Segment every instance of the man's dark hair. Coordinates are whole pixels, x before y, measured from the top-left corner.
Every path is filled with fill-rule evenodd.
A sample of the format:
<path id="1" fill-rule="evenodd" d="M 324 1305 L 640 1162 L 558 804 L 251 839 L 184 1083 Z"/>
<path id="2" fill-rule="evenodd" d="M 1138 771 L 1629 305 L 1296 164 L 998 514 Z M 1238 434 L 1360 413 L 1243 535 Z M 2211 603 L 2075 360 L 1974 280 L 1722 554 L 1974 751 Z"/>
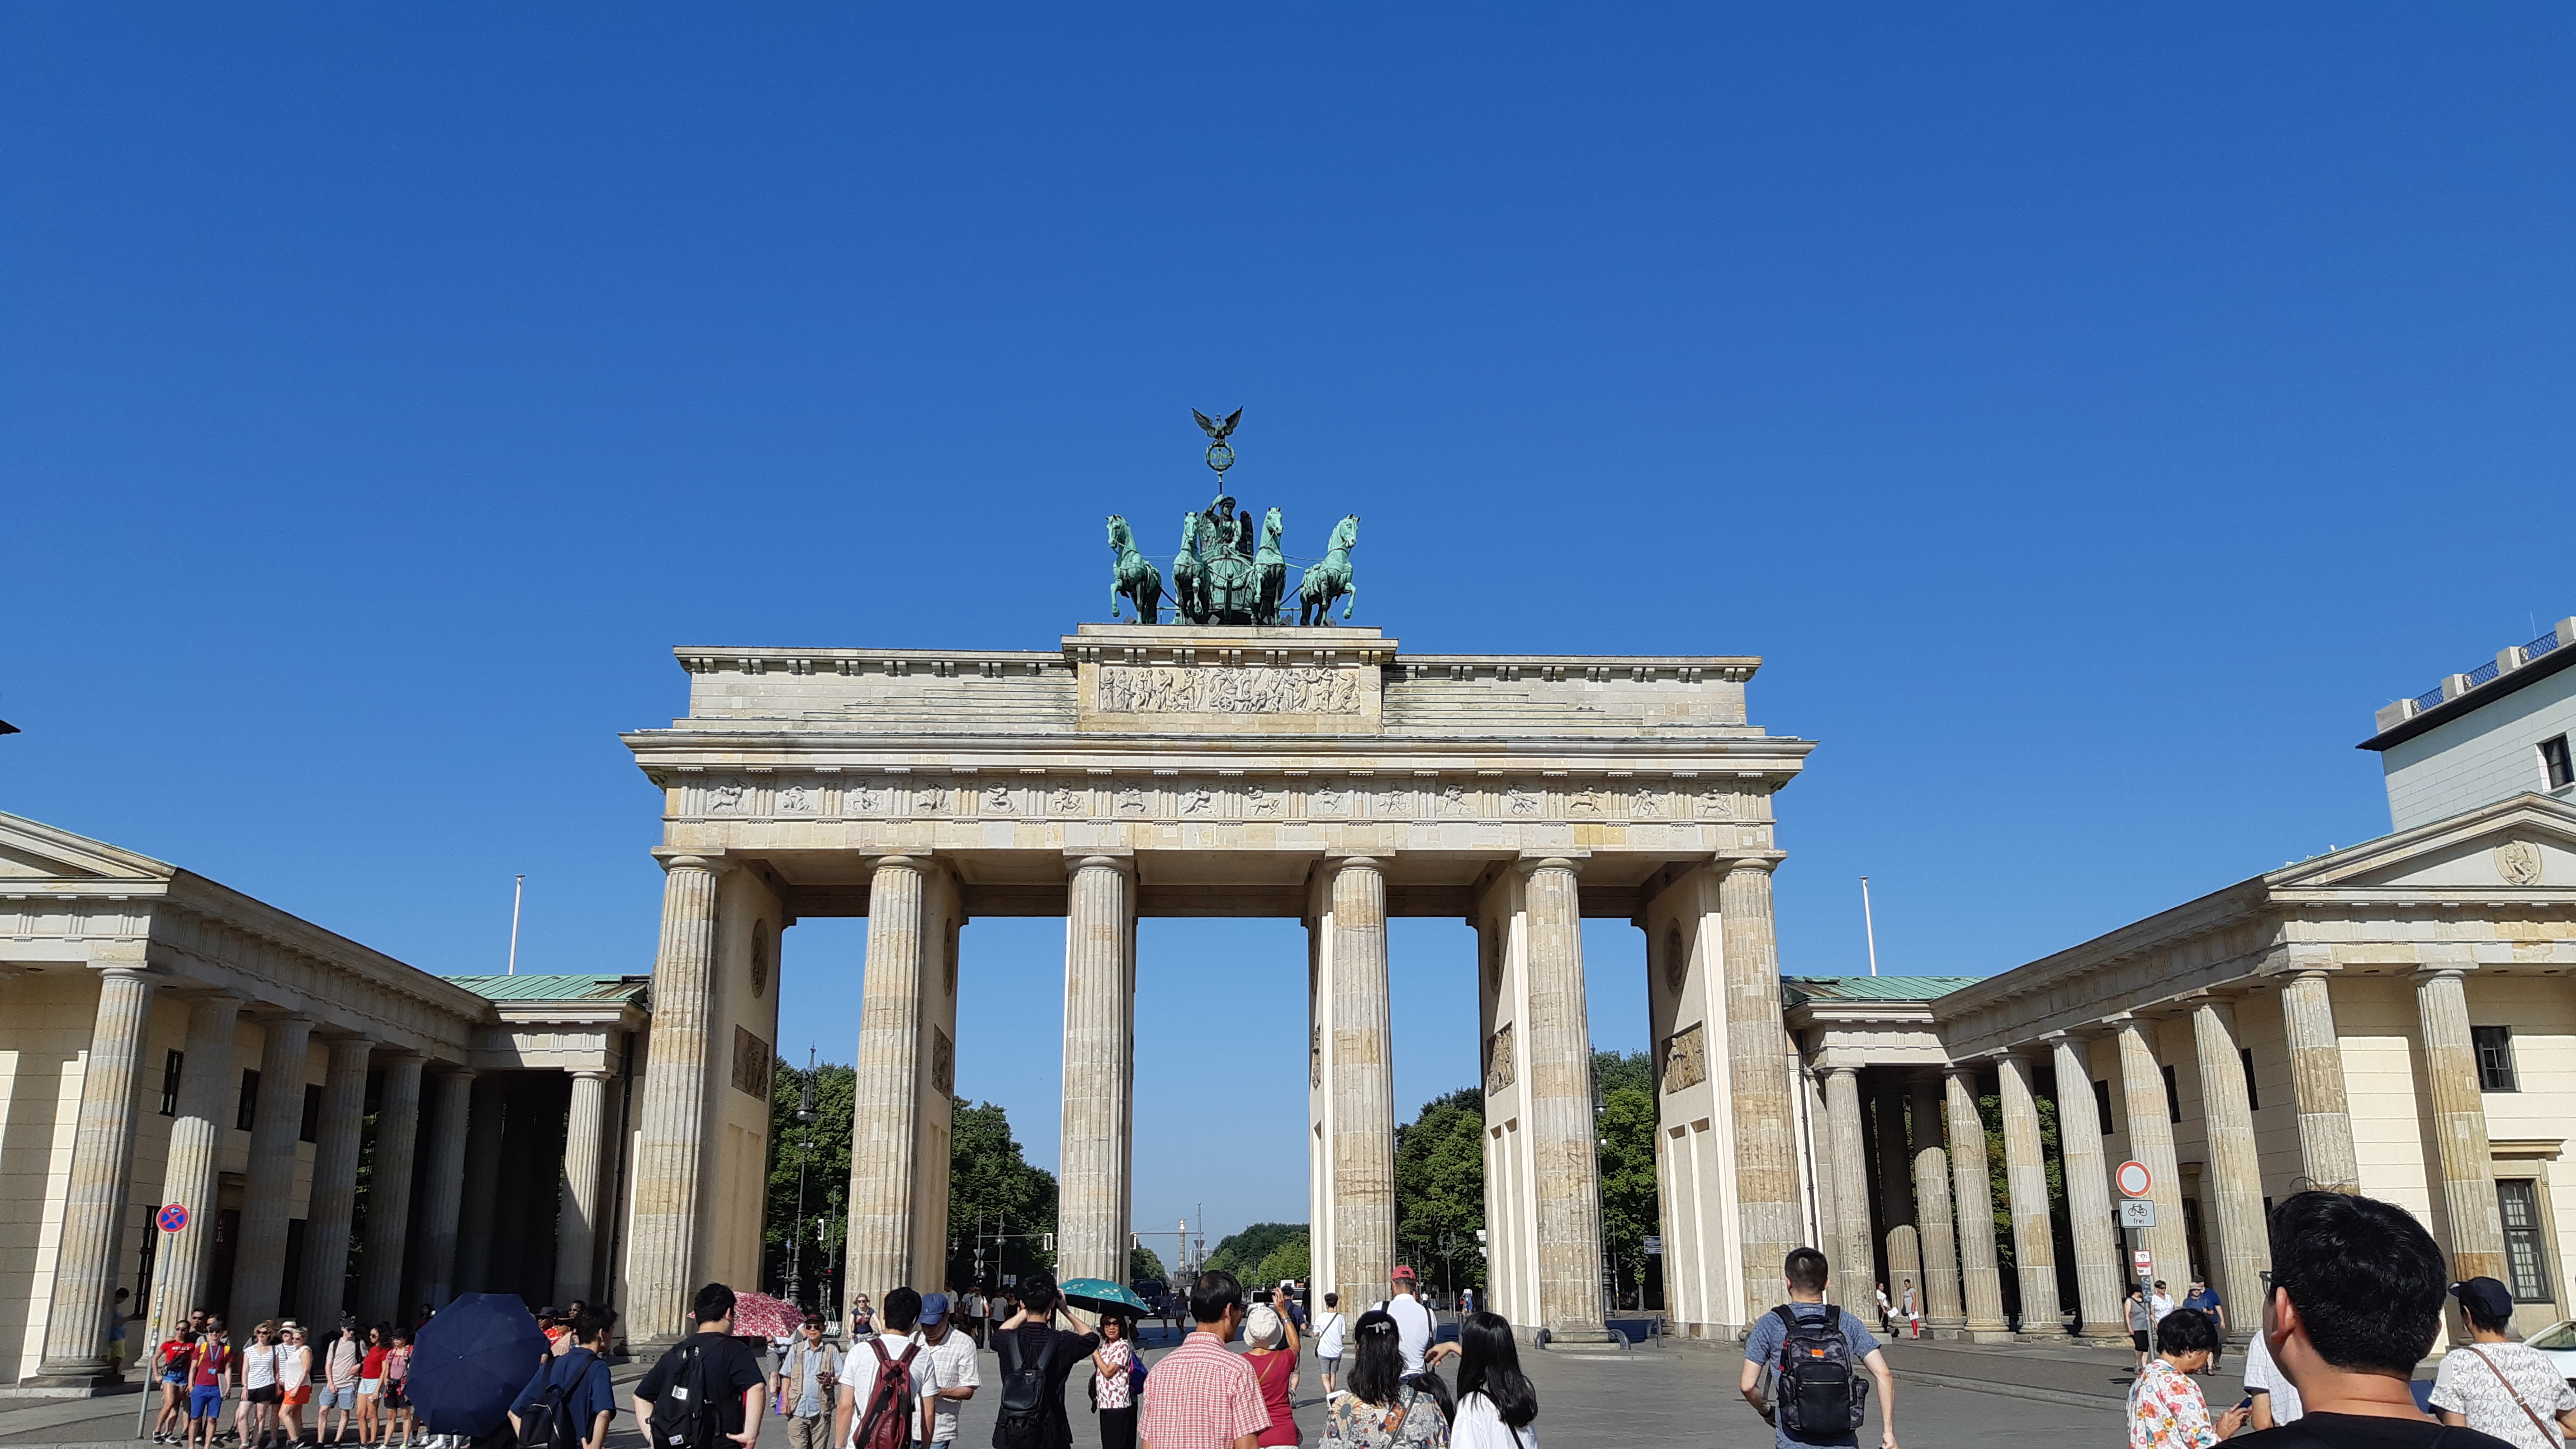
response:
<path id="1" fill-rule="evenodd" d="M 1193 1320 L 1203 1324 L 1221 1322 L 1229 1308 L 1240 1308 L 1244 1302 L 1241 1284 L 1231 1273 L 1223 1270 L 1211 1270 L 1199 1274 L 1193 1282 L 1190 1295 L 1190 1306 Z"/>
<path id="2" fill-rule="evenodd" d="M 1016 1299 L 1032 1317 L 1043 1317 L 1054 1309 L 1059 1297 L 1057 1281 L 1051 1273 L 1042 1270 L 1022 1276 L 1014 1292 Z"/>
<path id="3" fill-rule="evenodd" d="M 730 1287 L 721 1283 L 709 1283 L 698 1290 L 693 1303 L 693 1318 L 699 1325 L 729 1318 L 736 1303 L 736 1295 Z"/>
<path id="4" fill-rule="evenodd" d="M 1339 1299 L 1337 1292 L 1329 1292 L 1324 1295 L 1323 1303 L 1328 1308 L 1337 1308 Z"/>
<path id="5" fill-rule="evenodd" d="M 1796 1293 L 1819 1294 L 1825 1289 L 1829 1270 L 1826 1256 L 1815 1248 L 1802 1246 L 1792 1250 L 1784 1260 L 1784 1276 L 1790 1288 Z"/>
<path id="6" fill-rule="evenodd" d="M 586 1307 L 572 1317 L 571 1323 L 576 1343 L 587 1346 L 592 1343 L 601 1335 L 609 1331 L 618 1316 L 615 1310 L 603 1306 Z"/>
<path id="7" fill-rule="evenodd" d="M 2274 1287 L 2286 1292 L 2311 1343 L 2326 1363 L 2349 1372 L 2374 1372 L 2406 1379 L 2429 1349 L 2439 1331 L 2448 1276 L 2440 1250 L 2422 1224 L 2402 1207 L 2358 1195 L 2309 1190 L 2278 1204 L 2270 1219 Z"/>
<path id="8" fill-rule="evenodd" d="M 2154 1342 L 2159 1354 L 2177 1355 L 2198 1351 L 2215 1351 L 2219 1341 L 2216 1325 L 2208 1314 L 2196 1309 L 2178 1308 L 2160 1321 L 2156 1328 Z"/>
<path id="9" fill-rule="evenodd" d="M 880 1315 L 887 1326 L 899 1333 L 909 1332 L 917 1323 L 923 1306 L 922 1294 L 908 1286 L 900 1286 L 887 1292 L 879 1306 Z M 1048 1286 L 1052 1291 L 1052 1279 Z"/>

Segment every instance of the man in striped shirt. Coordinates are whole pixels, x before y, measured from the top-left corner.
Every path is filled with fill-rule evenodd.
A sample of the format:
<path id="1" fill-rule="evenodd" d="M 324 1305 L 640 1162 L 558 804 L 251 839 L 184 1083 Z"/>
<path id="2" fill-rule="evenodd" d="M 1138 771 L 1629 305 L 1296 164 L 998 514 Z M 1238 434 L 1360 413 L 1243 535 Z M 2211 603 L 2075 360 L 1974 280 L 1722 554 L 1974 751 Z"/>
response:
<path id="1" fill-rule="evenodd" d="M 1191 1288 L 1190 1303 L 1197 1330 L 1154 1366 L 1144 1385 L 1138 1432 L 1145 1449 L 1255 1449 L 1257 1438 L 1271 1423 L 1254 1370 L 1246 1360 L 1225 1348 L 1240 1328 L 1245 1312 L 1241 1286 L 1229 1272 L 1213 1271 L 1200 1274 Z"/>

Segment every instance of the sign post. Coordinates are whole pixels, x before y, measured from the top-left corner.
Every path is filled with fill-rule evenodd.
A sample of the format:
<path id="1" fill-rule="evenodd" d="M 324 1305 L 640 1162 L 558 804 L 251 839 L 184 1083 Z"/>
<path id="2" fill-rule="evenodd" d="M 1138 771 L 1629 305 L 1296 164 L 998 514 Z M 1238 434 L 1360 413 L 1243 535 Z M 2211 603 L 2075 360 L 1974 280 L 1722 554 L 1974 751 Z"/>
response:
<path id="1" fill-rule="evenodd" d="M 2153 1182 L 2152 1173 L 2143 1162 L 2131 1158 L 2121 1163 L 2114 1171 L 2114 1182 L 2123 1196 L 2119 1209 L 2119 1218 L 2124 1240 L 2132 1229 L 2143 1230 L 2155 1224 L 2154 1205 L 2149 1198 Z M 2154 1271 L 2151 1251 L 2143 1247 L 2132 1247 L 2133 1275 L 2139 1284 L 2142 1298 L 2150 1294 Z"/>
<path id="2" fill-rule="evenodd" d="M 147 1327 L 142 1346 L 146 1365 L 144 1391 L 138 1409 L 136 1439 L 144 1438 L 149 1414 L 160 1395 L 156 1392 L 160 1369 L 155 1359 L 160 1341 L 168 1331 L 167 1304 L 169 1289 L 165 1248 L 171 1236 L 185 1229 L 190 1221 L 189 1209 L 183 1203 L 164 1204 L 153 1216 L 160 1235 L 153 1243 L 153 1301 L 145 1320 Z M 116 1365 L 120 1375 L 124 1366 Z"/>

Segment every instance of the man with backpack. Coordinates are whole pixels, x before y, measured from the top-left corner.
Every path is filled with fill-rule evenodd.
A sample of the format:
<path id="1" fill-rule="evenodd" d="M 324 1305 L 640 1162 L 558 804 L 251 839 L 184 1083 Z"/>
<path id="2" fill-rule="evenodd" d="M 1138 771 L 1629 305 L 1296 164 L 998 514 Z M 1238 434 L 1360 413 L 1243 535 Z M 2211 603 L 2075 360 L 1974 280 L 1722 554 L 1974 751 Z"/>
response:
<path id="1" fill-rule="evenodd" d="M 761 1422 L 760 1396 L 766 1380 L 754 1351 L 730 1335 L 736 1294 L 726 1285 L 711 1282 L 696 1293 L 692 1314 L 696 1331 L 667 1351 L 635 1387 L 631 1404 L 639 1426 L 654 1449 L 721 1449 L 723 1439 L 751 1449 Z"/>
<path id="2" fill-rule="evenodd" d="M 601 1449 L 615 1407 L 609 1367 L 604 1360 L 615 1313 L 606 1309 L 585 1309 L 568 1320 L 568 1332 L 551 1341 L 549 1357 L 512 1404 L 508 1415 L 518 1449 Z"/>
<path id="3" fill-rule="evenodd" d="M 930 1356 L 914 1332 L 924 1303 L 918 1291 L 906 1286 L 887 1291 L 881 1309 L 881 1331 L 853 1347 L 843 1362 L 832 1422 L 832 1449 L 904 1449 L 915 1442 L 923 1395 L 932 1391 Z"/>
<path id="4" fill-rule="evenodd" d="M 1827 1258 L 1813 1247 L 1797 1247 L 1787 1256 L 1783 1269 L 1790 1301 L 1758 1319 L 1748 1334 L 1739 1388 L 1746 1401 L 1774 1427 L 1777 1449 L 1803 1445 L 1856 1446 L 1868 1391 L 1859 1371 L 1865 1366 L 1878 1389 L 1882 1430 L 1881 1449 L 1899 1449 L 1893 1426 L 1893 1381 L 1879 1344 L 1857 1317 L 1823 1301 L 1829 1277 Z M 1766 1400 L 1761 1383 L 1766 1370 L 1774 1375 L 1774 1395 Z"/>
<path id="5" fill-rule="evenodd" d="M 1064 1400 L 1065 1383 L 1072 1370 L 1101 1346 L 1100 1335 L 1056 1328 L 1053 1320 L 1060 1314 L 1079 1324 L 1062 1304 L 1054 1275 L 1041 1271 L 1023 1276 L 1015 1290 L 1020 1310 L 1002 1323 L 994 1335 L 1002 1385 L 992 1449 L 1071 1449 L 1072 1434 Z"/>

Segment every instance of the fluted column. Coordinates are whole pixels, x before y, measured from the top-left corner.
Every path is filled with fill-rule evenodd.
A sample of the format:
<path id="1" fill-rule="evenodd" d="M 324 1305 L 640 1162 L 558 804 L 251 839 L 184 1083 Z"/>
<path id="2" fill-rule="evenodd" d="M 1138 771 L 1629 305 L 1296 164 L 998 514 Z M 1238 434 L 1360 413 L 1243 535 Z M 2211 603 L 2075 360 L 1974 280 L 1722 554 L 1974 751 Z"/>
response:
<path id="1" fill-rule="evenodd" d="M 206 1304 L 217 1211 L 220 1152 L 224 1134 L 232 1128 L 238 1086 L 234 1041 L 242 1000 L 218 993 L 192 1001 L 175 1118 L 170 1128 L 161 1202 L 183 1204 L 191 1215 L 186 1229 L 166 1236 L 160 1265 L 180 1314 Z"/>
<path id="2" fill-rule="evenodd" d="M 710 1061 L 709 1016 L 715 942 L 716 867 L 702 857 L 683 855 L 667 859 L 664 906 L 652 991 L 653 1009 L 633 1176 L 627 1270 L 630 1305 L 625 1324 L 637 1343 L 649 1346 L 674 1342 L 683 1332 L 696 1285 L 693 1280 Z M 871 952 L 878 923 L 871 918 Z"/>
<path id="3" fill-rule="evenodd" d="M 1783 1027 L 1772 903 L 1770 858 L 1728 861 L 1719 888 L 1728 1057 L 1744 1291 L 1748 1312 L 1778 1290 L 1782 1260 L 1801 1240 L 1794 1126 L 1783 1063 L 1790 1050 Z"/>
<path id="4" fill-rule="evenodd" d="M 384 1066 L 377 1115 L 377 1128 L 370 1168 L 359 1294 L 359 1317 L 369 1323 L 396 1321 L 405 1308 L 401 1300 L 406 1255 L 410 1239 L 410 1204 L 420 1112 L 420 1087 L 425 1058 L 414 1052 L 392 1056 Z"/>
<path id="5" fill-rule="evenodd" d="M 1855 1315 L 1874 1322 L 1874 1261 L 1867 1184 L 1866 1152 L 1856 1069 L 1835 1066 L 1823 1072 L 1828 1165 L 1839 1222 L 1828 1229 L 1833 1255 L 1833 1280 L 1839 1287 L 1834 1300 Z"/>
<path id="6" fill-rule="evenodd" d="M 427 1161 L 427 1192 L 423 1205 L 422 1297 L 435 1307 L 444 1307 L 455 1297 L 463 1181 L 475 1072 L 458 1066 L 439 1073 Z"/>
<path id="7" fill-rule="evenodd" d="M 340 1036 L 330 1039 L 330 1058 L 318 1125 L 315 1161 L 307 1213 L 303 1263 L 298 1276 L 301 1319 L 312 1326 L 332 1324 L 347 1308 L 347 1282 L 357 1174 L 361 1153 L 371 1041 L 363 1036 Z"/>
<path id="8" fill-rule="evenodd" d="M 2202 1187 L 2205 1227 L 2215 1227 L 2214 1280 L 2227 1304 L 2259 1304 L 2265 1295 L 2264 1276 L 2269 1267 L 2268 1229 L 2263 1211 L 2260 1167 L 2243 1064 L 2230 1010 L 2223 1002 L 2204 998 L 2194 1006 L 2193 1024 L 2209 1163 Z M 2230 1337 L 2242 1342 L 2259 1324 L 2259 1317 L 2240 1310 L 2229 1321 Z"/>
<path id="9" fill-rule="evenodd" d="M 1946 1100 L 1968 1336 L 1978 1341 L 2002 1341 L 2008 1329 L 2003 1315 L 1990 1170 L 1985 1132 L 1978 1106 L 1974 1068 L 1954 1065 L 1945 1071 Z"/>
<path id="10" fill-rule="evenodd" d="M 2121 1310 L 2125 1273 L 2111 1216 L 2109 1179 L 2099 1115 L 2085 1052 L 2077 1041 L 2062 1034 L 2051 1036 L 2062 1163 L 2075 1256 L 2081 1334 L 2093 1338 L 2124 1338 L 2127 1332 Z"/>
<path id="11" fill-rule="evenodd" d="M 119 1368 L 108 1360 L 104 1326 L 114 1292 L 133 1161 L 143 1053 L 155 987 L 154 974 L 140 964 L 108 966 L 99 970 L 100 995 L 86 1059 L 42 1353 L 33 1383 L 75 1388 L 113 1380 Z"/>
<path id="12" fill-rule="evenodd" d="M 1591 1058 L 1576 869 L 1568 858 L 1550 857 L 1524 862 L 1528 953 L 1527 1052 L 1531 1160 L 1536 1182 L 1540 1325 L 1565 1338 L 1606 1336 L 1602 1275 L 1598 1159 L 1592 1104 Z M 1786 1094 L 1775 1056 L 1773 1063 L 1774 1095 Z"/>
<path id="13" fill-rule="evenodd" d="M 880 858 L 871 877 L 865 968 L 854 1076 L 854 1118 L 846 1282 L 848 1294 L 865 1293 L 878 1302 L 889 1289 L 909 1283 L 917 1115 L 916 1106 L 925 945 L 923 934 L 926 879 L 922 862 L 901 855 Z"/>
<path id="14" fill-rule="evenodd" d="M 2152 1181 L 2150 1197 L 2155 1205 L 2156 1226 L 2141 1231 L 2144 1244 L 2151 1255 L 2154 1275 L 2178 1286 L 2190 1273 L 2187 1233 L 2180 1192 L 2180 1177 L 2169 1103 L 2160 1066 L 2150 1037 L 2151 1023 L 2126 1016 L 2115 1021 L 2131 1157 L 2148 1167 Z"/>
<path id="15" fill-rule="evenodd" d="M 1917 1209 L 1917 1238 L 1922 1259 L 1926 1326 L 1952 1337 L 1964 1324 L 1958 1252 L 1952 1210 L 1947 1156 L 1943 1144 L 1945 1110 L 1941 1082 L 1925 1077 L 1911 1082 L 1911 1125 L 1914 1148 L 1913 1171 Z"/>
<path id="16" fill-rule="evenodd" d="M 1057 1233 L 1058 1275 L 1124 1281 L 1131 1224 L 1126 1221 L 1128 1146 L 1132 1125 L 1133 882 L 1127 860 L 1102 855 L 1078 857 L 1072 864 L 1068 899 L 1061 1167 Z"/>
<path id="17" fill-rule="evenodd" d="M 2357 1155 L 2348 1105 L 2341 1052 L 2331 1002 L 2328 970 L 2309 969 L 2292 972 L 2281 993 L 2284 1032 L 2292 1068 L 2294 1096 L 2299 1116 L 2299 1138 L 2304 1175 L 2314 1187 L 2347 1192 L 2358 1191 Z"/>
<path id="18" fill-rule="evenodd" d="M 2415 979 L 2426 1079 L 2429 1087 L 2454 1278 L 2477 1276 L 2502 1278 L 2506 1271 L 2500 1211 L 2461 968 L 2420 971 Z"/>
<path id="19" fill-rule="evenodd" d="M 1330 1080 L 1334 1133 L 1323 1149 L 1331 1154 L 1333 1279 L 1348 1301 L 1363 1302 L 1386 1296 L 1395 1260 L 1394 1229 L 1392 1047 L 1383 863 L 1367 856 L 1347 856 L 1328 862 L 1331 924 Z"/>
<path id="20" fill-rule="evenodd" d="M 507 1095 L 504 1079 L 492 1073 L 477 1074 L 472 1083 L 454 1288 L 459 1293 L 489 1291 L 493 1229 L 500 1178 L 499 1168 L 507 1118 Z"/>
<path id="21" fill-rule="evenodd" d="M 294 1180 L 312 1021 L 291 1015 L 261 1022 L 264 1036 L 259 1094 L 256 1104 L 231 1301 L 231 1319 L 245 1324 L 282 1314 L 287 1225 L 292 1215 L 291 1193 Z"/>
<path id="22" fill-rule="evenodd" d="M 2021 1307 L 2021 1331 L 2025 1337 L 2058 1337 L 2063 1332 L 2042 1139 L 2028 1060 L 2009 1052 L 1996 1060 L 2008 1189 Z M 2089 1095 L 2080 1110 L 2091 1111 Z"/>
<path id="23" fill-rule="evenodd" d="M 600 1193 L 606 1072 L 585 1070 L 573 1073 L 560 1192 L 556 1267 L 553 1300 L 559 1305 L 593 1298 L 592 1263 L 601 1208 Z"/>

